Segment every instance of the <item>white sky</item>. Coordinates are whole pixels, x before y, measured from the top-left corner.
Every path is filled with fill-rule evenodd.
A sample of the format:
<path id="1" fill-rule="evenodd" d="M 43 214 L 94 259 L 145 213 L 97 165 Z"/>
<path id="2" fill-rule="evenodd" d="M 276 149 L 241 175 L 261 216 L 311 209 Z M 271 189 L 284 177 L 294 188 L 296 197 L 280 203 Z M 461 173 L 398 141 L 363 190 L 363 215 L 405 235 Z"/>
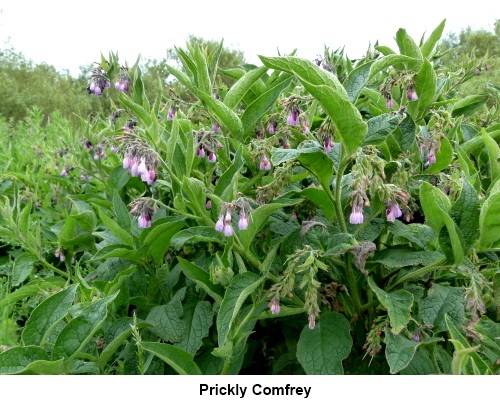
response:
<path id="1" fill-rule="evenodd" d="M 121 63 L 133 64 L 139 54 L 146 58 L 162 58 L 167 48 L 184 45 L 189 34 L 216 40 L 224 39 L 226 45 L 244 51 L 247 61 L 261 65 L 256 55 L 277 56 L 277 48 L 284 55 L 297 48 L 298 56 L 312 60 L 321 54 L 325 45 L 334 50 L 345 45 L 347 53 L 352 58 L 362 57 L 370 42 L 378 40 L 380 44 L 396 48 L 393 38 L 397 30 L 403 26 L 417 42 L 424 32 L 430 33 L 443 19 L 447 18 L 445 33 L 457 32 L 466 27 L 492 29 L 496 18 L 500 18 L 500 6 L 494 0 L 415 0 L 411 1 L 361 0 L 324 1 L 316 0 L 289 1 L 275 0 L 217 0 L 197 1 L 190 0 L 164 1 L 140 0 L 133 1 L 99 0 L 72 1 L 48 0 L 0 0 L 0 49 L 9 45 L 37 63 L 45 62 L 59 69 L 67 69 L 73 74 L 79 74 L 79 67 L 99 60 L 101 50 L 105 55 L 110 51 L 118 51 Z"/>

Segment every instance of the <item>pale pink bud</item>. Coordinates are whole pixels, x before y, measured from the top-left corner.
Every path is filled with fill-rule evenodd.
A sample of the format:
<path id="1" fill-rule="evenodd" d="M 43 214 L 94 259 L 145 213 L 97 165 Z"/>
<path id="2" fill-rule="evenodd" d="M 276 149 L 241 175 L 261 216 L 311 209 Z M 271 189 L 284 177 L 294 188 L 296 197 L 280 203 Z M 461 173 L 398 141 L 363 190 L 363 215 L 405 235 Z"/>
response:
<path id="1" fill-rule="evenodd" d="M 315 324 L 316 318 L 314 314 L 310 314 L 308 317 L 309 325 L 309 329 L 311 329 L 311 330 L 315 328 Z"/>
<path id="2" fill-rule="evenodd" d="M 287 119 L 287 124 L 293 126 L 297 126 L 299 123 L 299 118 L 300 110 L 296 107 L 292 107 L 289 112 Z"/>
<path id="3" fill-rule="evenodd" d="M 386 212 L 387 220 L 390 222 L 394 222 L 396 218 L 400 218 L 403 214 L 398 204 L 394 202 L 388 202 L 390 203 L 386 203 Z"/>
<path id="4" fill-rule="evenodd" d="M 138 224 L 139 228 L 150 228 L 151 226 L 151 216 L 143 213 L 143 214 L 140 215 L 138 219 Z"/>
<path id="5" fill-rule="evenodd" d="M 262 155 L 260 163 L 260 170 L 270 170 L 271 168 L 271 163 L 268 158 L 266 154 Z"/>
<path id="6" fill-rule="evenodd" d="M 280 312 L 280 301 L 277 299 L 272 299 L 269 304 L 270 312 L 274 315 L 279 314 Z"/>
<path id="7" fill-rule="evenodd" d="M 224 225 L 223 231 L 224 235 L 228 237 L 233 235 L 233 229 L 231 225 L 231 224 L 226 222 Z"/>
<path id="8" fill-rule="evenodd" d="M 131 168 L 131 175 L 134 176 L 138 176 L 140 174 L 139 171 L 139 163 L 137 158 L 134 158 L 132 167 Z"/>
<path id="9" fill-rule="evenodd" d="M 65 168 L 64 167 L 60 173 L 61 176 L 66 177 L 67 175 L 67 169 Z"/>
<path id="10" fill-rule="evenodd" d="M 215 229 L 220 232 L 222 232 L 224 229 L 224 220 L 222 216 L 221 215 L 215 225 Z"/>
<path id="11" fill-rule="evenodd" d="M 249 220 L 247 215 L 245 214 L 247 213 L 241 213 L 240 216 L 238 224 L 238 228 L 241 230 L 245 230 L 248 228 Z"/>
<path id="12" fill-rule="evenodd" d="M 363 217 L 363 213 L 362 208 L 356 205 L 354 206 L 353 207 L 352 212 L 350 216 L 349 221 L 352 224 L 359 224 L 363 223 L 364 218 Z"/>
<path id="13" fill-rule="evenodd" d="M 138 174 L 144 175 L 142 174 L 148 174 L 148 170 L 146 164 L 145 159 L 146 158 L 142 157 L 139 165 L 138 166 Z M 145 179 L 144 181 L 146 181 Z"/>
<path id="14" fill-rule="evenodd" d="M 214 163 L 216 162 L 217 158 L 216 159 L 216 154 L 214 152 L 210 151 L 208 155 L 208 158 L 209 162 Z"/>

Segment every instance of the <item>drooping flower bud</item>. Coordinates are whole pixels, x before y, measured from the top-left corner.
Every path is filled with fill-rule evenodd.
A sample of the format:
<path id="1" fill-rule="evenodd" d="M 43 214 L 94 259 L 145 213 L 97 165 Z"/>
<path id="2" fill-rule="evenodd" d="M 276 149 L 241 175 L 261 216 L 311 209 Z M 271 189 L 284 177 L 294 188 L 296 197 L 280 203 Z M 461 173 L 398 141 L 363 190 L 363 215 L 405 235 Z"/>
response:
<path id="1" fill-rule="evenodd" d="M 167 116 L 167 120 L 171 121 L 173 120 L 176 113 L 176 107 L 172 105 L 169 109 Z"/>
<path id="2" fill-rule="evenodd" d="M 249 222 L 249 218 L 247 214 L 244 210 L 241 210 L 238 224 L 238 228 L 241 230 L 246 230 L 248 227 Z"/>
<path id="3" fill-rule="evenodd" d="M 280 303 L 279 299 L 274 299 L 270 301 L 269 306 L 271 314 L 275 315 L 280 313 Z"/>
<path id="4" fill-rule="evenodd" d="M 294 106 L 289 111 L 287 119 L 287 124 L 293 126 L 297 126 L 299 123 L 299 119 L 300 111 L 298 107 Z"/>
<path id="5" fill-rule="evenodd" d="M 352 209 L 351 216 L 350 214 L 349 222 L 352 224 L 362 224 L 364 219 L 362 207 L 355 204 Z"/>
<path id="6" fill-rule="evenodd" d="M 141 214 L 138 218 L 138 224 L 139 228 L 150 228 L 151 226 L 151 219 L 152 221 L 151 215 L 150 215 L 146 213 L 141 213 Z"/>
<path id="7" fill-rule="evenodd" d="M 233 229 L 231 223 L 226 222 L 224 225 L 223 230 L 224 235 L 228 237 L 233 235 Z"/>
<path id="8" fill-rule="evenodd" d="M 271 170 L 271 163 L 269 159 L 266 154 L 264 154 L 261 156 L 260 167 L 259 165 L 260 170 Z"/>
<path id="9" fill-rule="evenodd" d="M 407 90 L 407 96 L 408 100 L 413 101 L 414 101 L 418 100 L 418 96 L 416 91 L 413 86 L 409 86 Z"/>
<path id="10" fill-rule="evenodd" d="M 403 214 L 397 202 L 386 202 L 386 212 L 387 220 L 390 222 L 394 222 L 396 218 L 400 218 Z"/>
<path id="11" fill-rule="evenodd" d="M 208 161 L 212 163 L 215 163 L 217 159 L 216 154 L 212 151 L 210 151 L 208 155 Z"/>

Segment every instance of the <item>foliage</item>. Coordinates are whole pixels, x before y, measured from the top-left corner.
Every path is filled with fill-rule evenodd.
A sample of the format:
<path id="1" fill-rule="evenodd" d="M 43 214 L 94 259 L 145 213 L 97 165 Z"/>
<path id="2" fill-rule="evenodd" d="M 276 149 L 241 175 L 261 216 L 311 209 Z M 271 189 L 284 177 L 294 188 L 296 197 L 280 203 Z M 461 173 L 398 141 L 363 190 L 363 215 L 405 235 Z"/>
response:
<path id="1" fill-rule="evenodd" d="M 175 77 L 175 85 L 158 80 L 158 92 L 148 93 L 142 65 L 123 67 L 112 53 L 89 72 L 88 99 L 109 104 L 113 114 L 82 119 L 76 131 L 72 123 L 56 113 L 45 126 L 41 110 L 33 108 L 23 122 L 0 121 L 2 144 L 0 235 L 2 243 L 0 306 L 0 374 L 364 374 L 498 374 L 499 276 L 498 268 L 500 191 L 498 91 L 456 99 L 453 92 L 469 78 L 462 73 L 451 74 L 440 63 L 437 47 L 445 21 L 418 45 L 402 28 L 396 34 L 398 52 L 379 45 L 362 60 L 352 61 L 326 47 L 324 57 L 316 63 L 294 57 L 260 57 L 263 66 L 221 67 L 222 43 L 212 48 L 195 40 L 176 52 L 180 65 L 162 64 L 159 76 Z M 231 86 L 223 81 L 222 75 L 236 80 Z"/>

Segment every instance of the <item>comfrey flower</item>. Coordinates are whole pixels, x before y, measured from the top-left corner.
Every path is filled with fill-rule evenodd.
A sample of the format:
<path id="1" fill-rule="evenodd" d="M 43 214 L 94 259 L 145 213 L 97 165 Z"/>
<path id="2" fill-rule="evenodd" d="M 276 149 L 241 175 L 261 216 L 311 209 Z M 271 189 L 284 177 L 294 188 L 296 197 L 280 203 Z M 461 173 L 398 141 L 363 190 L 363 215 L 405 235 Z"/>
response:
<path id="1" fill-rule="evenodd" d="M 298 107 L 296 106 L 292 106 L 289 110 L 287 120 L 287 124 L 293 126 L 297 126 L 299 123 L 299 119 L 300 111 Z"/>
<path id="2" fill-rule="evenodd" d="M 270 121 L 267 127 L 267 130 L 268 134 L 273 135 L 275 134 L 277 129 L 278 123 L 277 121 L 273 120 L 271 121 Z"/>
<path id="3" fill-rule="evenodd" d="M 239 217 L 238 228 L 241 230 L 246 230 L 248 227 L 249 222 L 249 218 L 248 215 L 244 209 L 241 209 L 239 213 Z"/>
<path id="4" fill-rule="evenodd" d="M 221 132 L 221 128 L 217 122 L 214 122 L 212 125 L 212 131 L 215 132 Z"/>
<path id="5" fill-rule="evenodd" d="M 324 138 L 323 136 L 323 141 L 324 151 L 327 153 L 331 151 L 334 145 L 334 144 L 331 137 L 329 136 L 325 136 Z"/>
<path id="6" fill-rule="evenodd" d="M 259 166 L 260 170 L 271 170 L 271 163 L 267 155 L 266 154 L 262 154 L 260 164 Z"/>
<path id="7" fill-rule="evenodd" d="M 403 213 L 400 208 L 398 203 L 390 201 L 389 201 L 387 202 L 386 203 L 386 212 L 387 220 L 390 222 L 394 222 L 396 218 L 402 217 Z"/>
<path id="8" fill-rule="evenodd" d="M 130 214 L 134 215 L 138 215 L 138 228 L 150 228 L 152 224 L 152 218 L 154 214 L 157 209 L 156 203 L 153 199 L 145 197 L 141 197 L 133 201 L 130 205 L 131 209 Z"/>
<path id="9" fill-rule="evenodd" d="M 275 298 L 276 299 L 271 300 L 268 306 L 269 306 L 271 314 L 275 315 L 280 313 L 280 303 L 279 299 Z"/>
<path id="10" fill-rule="evenodd" d="M 176 115 L 176 107 L 172 105 L 169 109 L 168 111 L 167 118 L 168 121 L 172 121 L 173 120 L 175 115 Z"/>
<path id="11" fill-rule="evenodd" d="M 115 83 L 115 87 L 118 91 L 125 92 L 129 91 L 131 86 L 131 79 L 127 72 L 123 72 L 118 75 Z"/>
<path id="12" fill-rule="evenodd" d="M 349 222 L 352 224 L 362 224 L 364 219 L 362 206 L 354 205 L 353 206 L 352 211 L 349 218 Z"/>
<path id="13" fill-rule="evenodd" d="M 314 329 L 316 324 L 316 316 L 314 314 L 310 314 L 308 317 L 309 330 L 310 329 Z"/>
<path id="14" fill-rule="evenodd" d="M 110 88 L 111 84 L 108 78 L 106 77 L 104 69 L 103 70 L 100 66 L 92 70 L 92 75 L 89 87 L 88 88 L 89 93 L 93 94 L 97 96 L 101 96 L 105 88 Z"/>
<path id="15" fill-rule="evenodd" d="M 217 159 L 216 154 L 212 151 L 211 150 L 208 154 L 208 161 L 212 163 L 215 163 Z"/>
<path id="16" fill-rule="evenodd" d="M 418 100 L 418 96 L 416 91 L 414 87 L 413 86 L 409 86 L 407 89 L 407 96 L 408 100 L 413 101 L 414 101 Z"/>
<path id="17" fill-rule="evenodd" d="M 394 106 L 394 105 L 391 94 L 389 92 L 386 96 L 386 108 L 392 109 Z"/>

